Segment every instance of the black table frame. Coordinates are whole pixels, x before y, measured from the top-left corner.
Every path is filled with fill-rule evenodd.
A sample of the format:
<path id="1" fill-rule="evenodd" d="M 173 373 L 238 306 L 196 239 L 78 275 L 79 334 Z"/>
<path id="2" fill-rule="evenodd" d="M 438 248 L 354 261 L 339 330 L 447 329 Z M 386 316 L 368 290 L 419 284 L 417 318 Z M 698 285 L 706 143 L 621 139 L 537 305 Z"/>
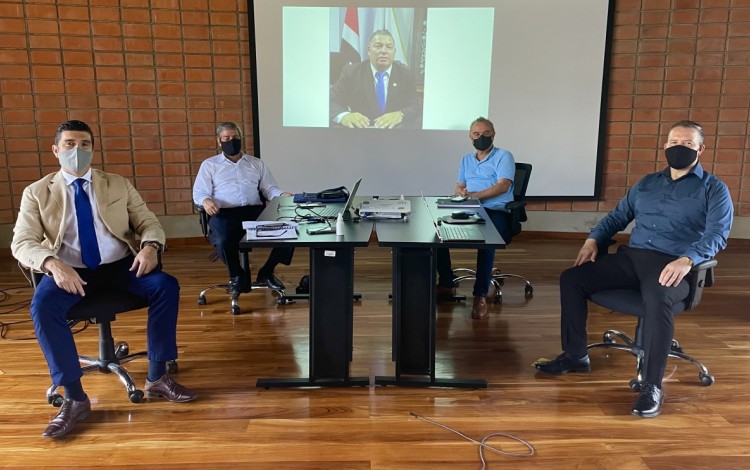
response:
<path id="1" fill-rule="evenodd" d="M 261 378 L 255 383 L 259 388 L 288 387 L 332 387 L 369 386 L 369 377 L 350 377 L 349 366 L 352 359 L 353 331 L 354 247 L 368 245 L 372 227 L 372 222 L 347 222 L 343 237 L 330 234 L 308 235 L 304 226 L 300 226 L 298 240 L 241 240 L 240 249 L 246 251 L 251 248 L 282 246 L 308 247 L 310 252 L 310 324 L 309 377 L 291 378 Z M 283 212 L 278 212 L 278 204 L 290 204 L 290 198 L 275 198 L 263 212 L 258 220 L 276 220 Z"/>
<path id="2" fill-rule="evenodd" d="M 486 238 L 485 243 L 461 242 L 441 243 L 435 234 L 431 219 L 419 197 L 410 199 L 412 210 L 407 223 L 378 222 L 376 228 L 380 245 L 392 247 L 393 253 L 393 319 L 393 350 L 392 354 L 395 365 L 395 376 L 375 376 L 375 384 L 423 387 L 486 388 L 488 383 L 484 379 L 436 378 L 435 348 L 436 312 L 436 253 L 438 248 L 505 248 L 505 243 L 482 208 L 476 211 L 489 222 L 481 226 Z M 428 203 L 434 217 L 449 215 L 451 211 L 436 209 L 435 197 L 429 197 Z"/>

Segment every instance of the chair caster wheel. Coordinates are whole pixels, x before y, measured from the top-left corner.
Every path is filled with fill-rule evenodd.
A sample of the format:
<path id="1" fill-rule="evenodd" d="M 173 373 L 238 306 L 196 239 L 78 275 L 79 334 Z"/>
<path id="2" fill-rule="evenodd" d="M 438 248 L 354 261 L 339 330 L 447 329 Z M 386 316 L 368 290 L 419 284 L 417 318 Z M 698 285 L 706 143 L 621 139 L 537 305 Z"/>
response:
<path id="1" fill-rule="evenodd" d="M 128 355 L 129 351 L 129 347 L 127 343 L 125 342 L 120 342 L 116 345 L 115 350 L 115 356 L 118 358 L 122 358 Z"/>
<path id="2" fill-rule="evenodd" d="M 700 373 L 699 376 L 700 382 L 702 386 L 709 386 L 713 384 L 715 380 L 714 376 L 707 374 Z"/>
<path id="3" fill-rule="evenodd" d="M 239 306 L 232 306 L 231 309 L 231 314 L 234 315 L 238 315 L 240 314 L 240 310 Z"/>
<path id="4" fill-rule="evenodd" d="M 55 407 L 61 407 L 64 402 L 64 399 L 60 394 L 56 393 L 52 395 L 47 397 L 47 399 L 48 403 Z"/>
<path id="5" fill-rule="evenodd" d="M 284 297 L 280 297 L 276 299 L 276 303 L 279 305 L 285 305 L 290 302 L 288 300 L 288 299 Z"/>
<path id="6" fill-rule="evenodd" d="M 199 296 L 197 302 L 198 305 L 206 305 L 207 302 L 205 296 Z"/>
<path id="7" fill-rule="evenodd" d="M 174 360 L 167 362 L 167 370 L 169 374 L 175 374 L 179 371 L 178 363 Z"/>
<path id="8" fill-rule="evenodd" d="M 142 400 L 144 396 L 144 392 L 140 390 L 136 390 L 134 391 L 129 393 L 129 397 L 131 402 L 134 403 L 140 403 Z"/>
<path id="9" fill-rule="evenodd" d="M 630 389 L 636 392 L 640 392 L 642 385 L 642 383 L 635 379 L 631 379 L 633 380 L 630 380 L 629 385 Z"/>
<path id="10" fill-rule="evenodd" d="M 533 294 L 533 288 L 531 285 L 527 285 L 525 288 L 525 293 L 526 297 L 531 297 Z"/>
<path id="11" fill-rule="evenodd" d="M 503 299 L 502 295 L 496 295 L 494 299 L 494 304 L 502 304 L 503 300 Z"/>

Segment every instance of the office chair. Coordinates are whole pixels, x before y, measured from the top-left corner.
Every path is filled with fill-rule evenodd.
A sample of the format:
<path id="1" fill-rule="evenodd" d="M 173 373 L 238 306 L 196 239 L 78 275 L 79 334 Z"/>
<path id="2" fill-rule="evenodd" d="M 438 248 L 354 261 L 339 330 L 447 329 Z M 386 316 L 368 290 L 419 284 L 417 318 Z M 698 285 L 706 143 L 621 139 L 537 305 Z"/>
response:
<path id="1" fill-rule="evenodd" d="M 99 333 L 99 357 L 79 355 L 83 373 L 96 371 L 115 374 L 123 384 L 132 403 L 138 403 L 144 398 L 144 392 L 137 388 L 131 374 L 121 365 L 136 358 L 146 356 L 146 351 L 130 353 L 128 344 L 124 342 L 115 343 L 112 334 L 111 323 L 116 320 L 117 314 L 142 309 L 148 307 L 146 299 L 123 292 L 111 292 L 94 295 L 88 295 L 73 307 L 68 314 L 68 321 L 70 328 L 80 322 L 85 322 L 98 325 Z M 21 269 L 32 287 L 36 289 L 44 274 L 30 269 L 18 263 Z M 57 391 L 57 387 L 53 384 L 46 390 L 47 402 L 59 408 L 65 400 Z M 170 373 L 176 373 L 178 369 L 177 361 L 168 361 L 167 368 Z"/>
<path id="2" fill-rule="evenodd" d="M 526 204 L 525 197 L 529 182 L 532 169 L 532 165 L 527 163 L 515 163 L 514 186 L 514 200 L 506 204 L 506 208 L 509 212 L 508 216 L 511 226 L 511 239 L 505 240 L 507 245 L 511 244 L 512 236 L 519 235 L 522 229 L 521 223 L 527 221 L 527 216 L 525 208 Z M 533 296 L 533 287 L 529 280 L 522 275 L 509 273 L 501 273 L 500 268 L 494 268 L 492 272 L 491 282 L 495 290 L 494 303 L 498 304 L 502 303 L 502 286 L 505 279 L 513 278 L 521 280 L 525 283 L 524 290 L 527 299 Z M 455 277 L 454 282 L 458 283 L 463 280 L 476 280 L 476 271 L 468 268 L 455 268 L 454 273 Z"/>
<path id="3" fill-rule="evenodd" d="M 611 311 L 638 317 L 634 339 L 620 331 L 612 329 L 606 331 L 601 342 L 588 345 L 587 350 L 602 348 L 620 350 L 629 352 L 636 357 L 636 367 L 637 377 L 629 382 L 631 390 L 639 391 L 643 382 L 642 360 L 643 356 L 643 320 L 644 313 L 641 294 L 639 290 L 629 289 L 613 289 L 595 293 L 591 296 L 590 301 Z M 704 287 L 712 287 L 714 275 L 713 271 L 718 262 L 714 259 L 705 261 L 693 266 L 685 281 L 689 282 L 690 289 L 687 298 L 683 301 L 676 304 L 672 308 L 675 315 L 692 309 L 700 303 Z M 699 380 L 702 386 L 711 386 L 715 380 L 706 367 L 698 360 L 687 354 L 676 339 L 673 338 L 669 356 L 690 362 L 699 369 Z M 606 253 L 607 246 L 600 246 L 599 254 Z"/>
<path id="4" fill-rule="evenodd" d="M 248 268 L 248 281 L 250 284 L 250 288 L 249 292 L 256 289 L 271 289 L 277 296 L 276 303 L 280 305 L 291 303 L 299 299 L 308 299 L 310 294 L 306 293 L 288 294 L 283 290 L 272 289 L 264 284 L 256 283 L 251 281 L 251 273 L 249 269 L 250 265 L 248 252 L 240 250 L 240 253 L 242 265 Z M 229 283 L 226 283 L 213 285 L 205 289 L 200 292 L 197 301 L 198 305 L 206 305 L 207 301 L 206 297 L 206 293 L 215 289 L 221 289 L 226 291 L 230 296 L 230 310 L 233 315 L 237 315 L 241 313 L 238 301 L 240 293 L 231 292 Z M 210 228 L 208 224 L 210 217 L 202 206 L 194 205 L 199 215 L 199 221 L 203 235 L 208 241 Z M 208 257 L 212 261 L 218 260 L 218 255 L 214 252 Z"/>

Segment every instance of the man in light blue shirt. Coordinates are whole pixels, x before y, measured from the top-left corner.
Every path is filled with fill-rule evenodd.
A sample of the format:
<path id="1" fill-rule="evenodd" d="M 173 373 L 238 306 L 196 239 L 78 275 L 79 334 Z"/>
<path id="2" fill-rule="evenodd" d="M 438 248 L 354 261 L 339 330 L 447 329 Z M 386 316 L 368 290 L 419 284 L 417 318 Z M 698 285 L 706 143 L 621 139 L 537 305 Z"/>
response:
<path id="1" fill-rule="evenodd" d="M 509 213 L 505 208 L 506 203 L 513 201 L 513 186 L 515 171 L 515 162 L 511 153 L 493 145 L 495 131 L 493 123 L 486 118 L 480 117 L 473 122 L 470 128 L 469 136 L 476 151 L 462 157 L 454 195 L 479 199 L 482 206 L 504 240 L 510 240 L 511 223 Z M 478 319 L 485 317 L 487 313 L 486 297 L 489 289 L 495 254 L 495 249 L 479 249 L 477 255 L 476 279 L 473 290 L 474 299 L 471 318 Z M 455 286 L 449 251 L 448 249 L 441 249 L 437 251 L 438 291 L 439 300 L 453 296 Z"/>
<path id="2" fill-rule="evenodd" d="M 249 280 L 239 261 L 239 244 L 245 233 L 242 227 L 242 220 L 256 220 L 265 207 L 261 195 L 267 200 L 283 195 L 292 195 L 279 189 L 273 175 L 261 159 L 242 153 L 242 135 L 239 126 L 233 122 L 222 122 L 217 129 L 217 141 L 223 152 L 207 159 L 201 165 L 193 187 L 193 199 L 195 204 L 203 207 L 210 217 L 209 222 L 210 231 L 209 238 L 219 257 L 225 264 L 229 272 L 231 291 L 236 294 L 249 291 Z M 256 282 L 265 284 L 274 290 L 283 290 L 286 286 L 275 276 L 274 269 L 279 263 L 289 265 L 293 256 L 293 248 L 279 247 L 273 248 L 266 263 L 258 270 Z"/>
<path id="3" fill-rule="evenodd" d="M 644 351 L 643 363 L 644 379 L 639 396 L 632 407 L 631 414 L 645 418 L 658 416 L 663 402 L 662 381 L 674 332 L 672 306 L 689 295 L 689 282 L 681 282 L 695 264 L 712 258 L 726 245 L 733 218 L 733 205 L 727 186 L 720 180 L 703 169 L 698 160 L 705 148 L 703 129 L 693 121 L 679 121 L 671 127 L 663 150 L 669 167 L 657 173 L 647 175 L 632 187 L 614 210 L 604 217 L 592 231 L 580 250 L 573 267 L 562 273 L 560 281 L 561 309 L 561 339 L 563 351 L 555 360 L 536 365 L 540 372 L 556 375 L 590 371 L 590 362 L 587 353 L 587 300 L 592 294 L 604 290 L 623 288 L 639 288 L 643 297 L 645 314 L 643 319 Z M 597 259 L 598 247 L 618 232 L 625 229 L 631 221 L 635 222 L 627 249 Z"/>

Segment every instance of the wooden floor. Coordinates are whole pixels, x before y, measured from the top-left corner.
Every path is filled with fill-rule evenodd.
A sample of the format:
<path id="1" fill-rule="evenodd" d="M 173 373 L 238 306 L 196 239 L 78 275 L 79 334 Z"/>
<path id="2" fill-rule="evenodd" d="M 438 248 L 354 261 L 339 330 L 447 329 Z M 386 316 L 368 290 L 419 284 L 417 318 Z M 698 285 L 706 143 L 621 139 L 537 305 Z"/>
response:
<path id="1" fill-rule="evenodd" d="M 196 305 L 197 293 L 206 285 L 225 279 L 223 266 L 208 261 L 209 247 L 201 241 L 173 245 L 163 259 L 167 270 L 178 277 L 182 286 L 178 337 L 180 348 L 178 379 L 201 393 L 198 401 L 182 405 L 156 401 L 132 404 L 114 375 L 88 374 L 83 380 L 95 412 L 68 437 L 55 441 L 39 436 L 56 409 L 45 403 L 44 393 L 50 379 L 36 341 L 10 341 L 32 335 L 30 323 L 10 326 L 0 346 L 0 467 L 18 469 L 38 468 L 301 469 L 481 469 L 477 446 L 448 431 L 413 417 L 412 412 L 452 427 L 477 440 L 493 432 L 509 433 L 531 443 L 537 454 L 527 459 L 487 453 L 488 468 L 543 469 L 750 469 L 750 338 L 749 247 L 735 246 L 720 255 L 715 288 L 708 289 L 699 308 L 678 318 L 676 335 L 686 349 L 704 361 L 716 378 L 714 386 L 701 387 L 695 366 L 670 360 L 665 385 L 666 399 L 661 417 L 639 419 L 628 414 L 635 395 L 628 387 L 635 359 L 625 352 L 593 353 L 591 373 L 552 378 L 535 375 L 533 361 L 559 353 L 558 274 L 572 263 L 580 242 L 521 239 L 497 257 L 504 271 L 523 273 L 533 281 L 534 297 L 526 301 L 521 282 L 506 282 L 503 305 L 491 305 L 488 320 L 471 321 L 470 302 L 438 306 L 438 375 L 488 379 L 489 387 L 483 390 L 384 388 L 265 390 L 255 388 L 256 378 L 306 376 L 308 360 L 308 302 L 277 306 L 271 294 L 261 290 L 242 297 L 243 315 L 231 316 L 225 293 L 214 292 L 205 306 Z M 390 251 L 375 246 L 356 251 L 356 289 L 365 296 L 355 307 L 353 376 L 391 375 Z M 0 256 L 0 287 L 11 295 L 0 304 L 2 313 L 16 308 L 11 304 L 28 300 L 31 293 L 9 255 Z M 133 313 L 121 316 L 114 326 L 116 339 L 129 341 L 132 350 L 145 347 L 145 314 Z M 634 320 L 593 308 L 589 324 L 592 343 L 608 326 L 632 331 Z M 291 287 L 307 270 L 306 250 L 299 250 L 292 267 L 279 267 L 278 274 Z M 96 330 L 92 327 L 76 336 L 80 351 L 96 355 Z M 127 365 L 140 387 L 146 375 L 146 360 Z M 510 452 L 523 452 L 521 445 L 493 438 L 487 442 Z M 0 316 L 4 323 L 29 318 L 27 305 L 17 312 Z M 456 253 L 454 265 L 472 265 L 473 252 Z M 257 250 L 255 259 L 264 259 L 267 251 Z M 459 290 L 470 295 L 470 284 Z"/>

